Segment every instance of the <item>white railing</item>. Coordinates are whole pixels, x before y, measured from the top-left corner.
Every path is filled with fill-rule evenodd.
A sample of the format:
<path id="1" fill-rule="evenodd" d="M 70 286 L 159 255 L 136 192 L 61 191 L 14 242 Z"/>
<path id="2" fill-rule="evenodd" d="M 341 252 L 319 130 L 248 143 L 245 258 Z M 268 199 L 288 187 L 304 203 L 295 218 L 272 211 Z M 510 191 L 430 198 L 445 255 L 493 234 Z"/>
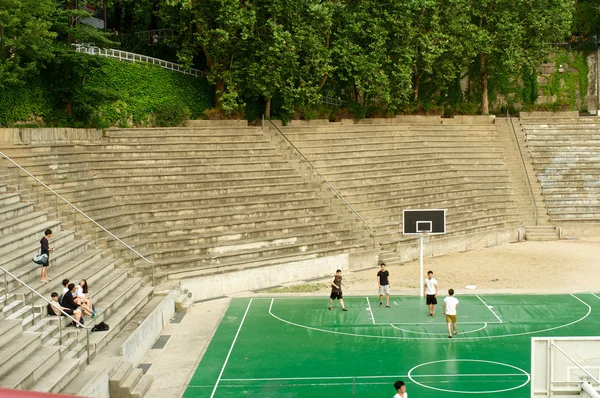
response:
<path id="1" fill-rule="evenodd" d="M 321 97 L 320 102 L 320 103 L 331 106 L 337 107 L 341 107 L 345 101 L 342 100 L 337 98 L 327 97 Z"/>
<path id="2" fill-rule="evenodd" d="M 159 39 L 174 37 L 174 30 L 172 29 L 154 29 L 156 30 L 151 30 L 141 31 L 135 32 L 136 36 L 137 36 L 142 39 L 150 40 L 156 37 Z"/>
<path id="3" fill-rule="evenodd" d="M 192 68 L 186 68 L 179 64 L 139 54 L 113 49 L 103 49 L 98 47 L 75 44 L 74 47 L 77 52 L 100 56 L 125 62 L 134 62 L 147 63 L 159 66 L 164 69 L 173 71 L 196 77 L 205 76 L 207 72 Z"/>
<path id="4" fill-rule="evenodd" d="M 51 188 L 32 174 L 17 163 L 7 155 L 0 151 L 0 158 L 3 157 L 18 168 L 17 173 L 17 187 L 19 186 L 20 172 L 21 170 L 28 176 L 34 179 L 39 184 L 55 195 L 57 211 L 57 218 L 59 214 L 58 209 L 58 199 L 61 200 L 92 223 L 97 227 L 109 235 L 128 249 L 129 249 L 131 253 L 136 255 L 150 265 L 151 265 L 152 277 L 152 284 L 155 285 L 155 263 L 145 257 L 136 250 L 104 227 L 86 214 L 57 192 Z M 94 230 L 94 237 L 95 235 L 95 228 Z M 133 263 L 133 256 L 132 261 Z"/>

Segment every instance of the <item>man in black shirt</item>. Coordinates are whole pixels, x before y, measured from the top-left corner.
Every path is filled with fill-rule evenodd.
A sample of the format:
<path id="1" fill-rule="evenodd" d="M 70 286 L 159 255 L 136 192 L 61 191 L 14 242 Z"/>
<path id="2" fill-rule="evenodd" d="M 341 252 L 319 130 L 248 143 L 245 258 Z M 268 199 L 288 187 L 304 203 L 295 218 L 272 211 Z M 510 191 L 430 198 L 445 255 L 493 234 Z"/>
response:
<path id="1" fill-rule="evenodd" d="M 68 291 L 64 293 L 61 302 L 62 307 L 68 308 L 74 312 L 79 309 L 79 305 L 75 302 L 73 294 L 75 290 L 75 284 L 71 283 L 68 286 Z M 79 323 L 75 326 L 79 327 Z M 82 320 L 79 321 L 82 322 Z"/>
<path id="2" fill-rule="evenodd" d="M 379 289 L 379 297 L 380 307 L 382 307 L 382 299 L 384 293 L 386 296 L 386 307 L 390 308 L 389 301 L 390 286 L 389 281 L 389 272 L 385 268 L 385 263 L 380 263 L 381 270 L 377 274 L 377 278 Z"/>

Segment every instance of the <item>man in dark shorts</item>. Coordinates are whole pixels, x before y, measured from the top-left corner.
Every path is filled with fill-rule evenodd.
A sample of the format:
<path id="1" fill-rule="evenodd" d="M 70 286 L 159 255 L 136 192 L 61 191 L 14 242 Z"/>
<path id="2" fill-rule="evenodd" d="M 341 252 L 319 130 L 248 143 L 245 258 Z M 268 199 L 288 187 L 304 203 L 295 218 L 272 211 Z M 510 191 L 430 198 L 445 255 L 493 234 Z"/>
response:
<path id="1" fill-rule="evenodd" d="M 74 317 L 78 321 L 80 321 L 82 314 L 79 309 L 74 310 L 70 308 L 64 307 L 58 302 L 59 295 L 55 291 L 51 295 L 51 303 L 47 305 L 48 315 L 57 316 L 64 316 L 63 312 Z"/>
<path id="2" fill-rule="evenodd" d="M 384 293 L 386 297 L 386 307 L 390 308 L 389 302 L 390 292 L 389 275 L 389 271 L 385 270 L 385 263 L 381 263 L 380 267 L 381 267 L 380 271 L 377 274 L 377 278 L 379 290 L 379 304 L 382 308 L 382 299 Z"/>
<path id="3" fill-rule="evenodd" d="M 348 311 L 344 304 L 343 300 L 342 287 L 342 272 L 339 268 L 336 273 L 331 282 L 331 289 L 332 287 L 330 298 L 330 303 L 328 309 L 332 311 L 332 306 L 334 299 L 338 299 L 342 307 L 343 311 Z"/>
<path id="4" fill-rule="evenodd" d="M 41 282 L 48 283 L 51 279 L 47 275 L 47 269 L 49 265 L 49 255 L 51 250 L 54 250 L 49 247 L 49 241 L 48 241 L 52 234 L 52 232 L 49 228 L 45 231 L 45 235 L 40 241 L 40 254 L 45 254 L 48 256 L 46 262 L 42 263 L 41 278 Z"/>
<path id="5" fill-rule="evenodd" d="M 426 303 L 429 308 L 428 316 L 435 316 L 435 307 L 437 304 L 438 286 L 438 282 L 433 277 L 433 271 L 428 271 L 427 277 L 424 282 L 424 292 L 426 296 Z"/>

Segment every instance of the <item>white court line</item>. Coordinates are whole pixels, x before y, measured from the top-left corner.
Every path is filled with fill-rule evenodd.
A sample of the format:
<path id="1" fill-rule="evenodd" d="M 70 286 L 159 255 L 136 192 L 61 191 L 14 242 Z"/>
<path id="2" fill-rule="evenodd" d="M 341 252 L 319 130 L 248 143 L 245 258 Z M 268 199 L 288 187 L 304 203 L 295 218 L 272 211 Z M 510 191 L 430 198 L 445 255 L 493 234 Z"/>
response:
<path id="1" fill-rule="evenodd" d="M 392 328 L 402 331 L 406 333 L 410 333 L 426 335 L 447 335 L 447 331 L 446 333 L 435 333 L 421 332 L 408 330 L 397 327 L 393 324 L 390 324 Z M 484 326 L 475 330 L 463 331 L 460 332 L 461 335 L 464 334 L 472 333 L 480 331 L 486 328 L 487 328 L 488 323 L 484 322 Z M 435 324 L 437 325 L 441 325 L 443 324 L 437 323 Z M 461 325 L 463 324 L 462 322 Z"/>
<path id="2" fill-rule="evenodd" d="M 600 296 L 599 298 L 596 294 L 592 293 L 590 294 L 599 299 L 600 299 Z"/>
<path id="3" fill-rule="evenodd" d="M 475 296 L 485 305 L 488 310 L 492 312 L 493 315 L 497 318 L 500 323 L 504 323 L 503 322 L 499 317 L 485 301 L 478 295 Z"/>
<path id="4" fill-rule="evenodd" d="M 241 321 L 238 329 L 225 360 L 225 361 L 219 375 L 212 392 L 209 398 L 213 398 L 218 387 L 220 381 L 229 359 L 235 344 L 244 322 L 250 307 L 252 303 L 253 299 L 250 299 L 247 308 Z"/>
<path id="5" fill-rule="evenodd" d="M 405 374 L 406 375 L 384 375 L 362 376 L 348 376 L 326 377 L 302 377 L 280 378 L 241 378 L 221 379 L 221 381 L 246 381 L 244 382 L 253 381 L 291 381 L 314 380 L 336 380 L 359 379 L 397 378 L 405 378 L 409 376 Z M 499 377 L 522 376 L 527 376 L 527 374 L 521 373 L 501 373 L 481 374 L 436 374 L 410 375 L 414 378 L 426 378 L 463 377 Z"/>
<path id="6" fill-rule="evenodd" d="M 355 333 L 343 332 L 325 329 L 303 325 L 286 320 L 272 313 L 272 308 L 274 301 L 272 297 L 268 312 L 270 316 L 282 322 L 290 325 L 308 330 L 319 331 L 325 333 L 348 336 L 369 338 L 399 340 L 448 340 L 444 338 L 432 337 L 410 337 L 390 336 L 372 335 Z M 463 338 L 457 337 L 456 340 L 471 340 L 492 339 L 528 335 L 555 330 L 570 326 L 582 321 L 588 317 L 592 310 L 591 306 L 586 303 L 582 300 L 571 293 L 570 295 L 574 298 L 586 306 L 588 310 L 586 314 L 580 318 L 565 324 L 543 329 L 532 331 L 494 335 L 483 336 L 465 337 Z"/>
<path id="7" fill-rule="evenodd" d="M 368 311 L 370 312 L 373 325 L 377 324 L 375 322 L 373 313 L 369 298 L 367 296 L 366 298 L 368 305 Z"/>
<path id="8" fill-rule="evenodd" d="M 402 323 L 398 323 L 394 322 L 393 325 L 408 326 L 410 326 L 415 325 L 413 326 L 422 325 L 445 325 L 447 324 L 443 321 L 437 322 L 430 321 L 432 322 L 422 322 Z M 462 325 L 472 324 L 479 325 L 486 323 L 489 325 L 492 324 L 501 324 L 504 322 L 487 322 L 481 321 L 477 322 L 475 321 L 461 322 L 459 318 L 458 322 Z M 390 325 L 389 321 L 388 323 L 377 323 L 374 325 Z"/>

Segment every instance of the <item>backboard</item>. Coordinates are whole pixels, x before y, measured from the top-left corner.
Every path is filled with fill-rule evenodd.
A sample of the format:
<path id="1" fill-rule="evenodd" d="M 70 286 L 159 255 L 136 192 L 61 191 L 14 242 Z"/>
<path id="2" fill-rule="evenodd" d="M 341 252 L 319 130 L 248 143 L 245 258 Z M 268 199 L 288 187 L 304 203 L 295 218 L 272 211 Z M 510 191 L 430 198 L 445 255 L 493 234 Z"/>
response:
<path id="1" fill-rule="evenodd" d="M 416 209 L 414 210 L 403 210 L 403 235 L 418 235 L 424 232 L 430 235 L 438 235 L 446 233 L 446 209 Z"/>

